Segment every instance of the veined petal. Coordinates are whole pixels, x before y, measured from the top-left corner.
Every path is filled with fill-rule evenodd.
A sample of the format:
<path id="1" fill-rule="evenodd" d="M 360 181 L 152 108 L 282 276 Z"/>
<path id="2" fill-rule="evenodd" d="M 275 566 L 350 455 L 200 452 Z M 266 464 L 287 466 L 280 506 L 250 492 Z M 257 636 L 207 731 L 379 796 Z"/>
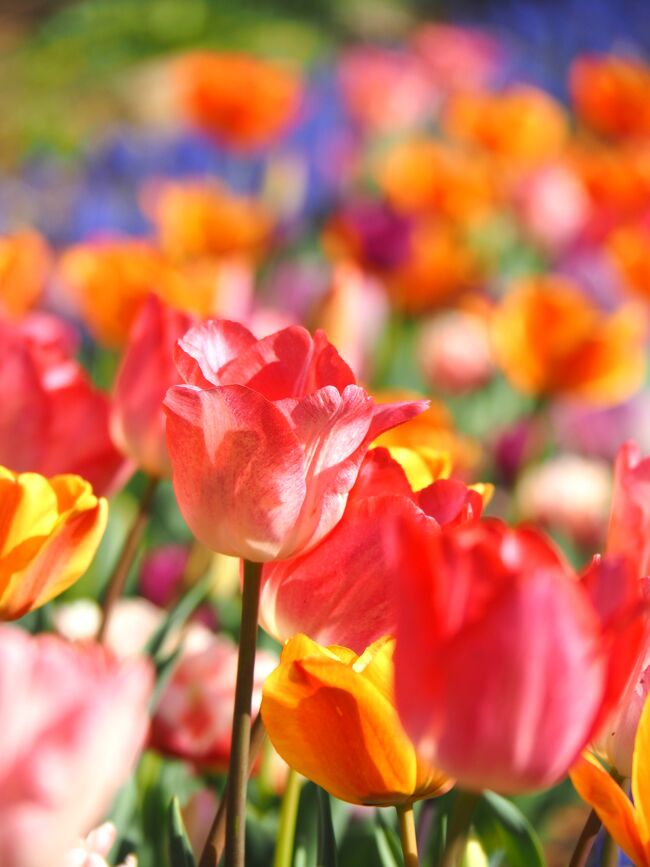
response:
<path id="1" fill-rule="evenodd" d="M 191 386 L 175 386 L 168 391 L 164 405 L 167 412 L 167 441 L 172 462 L 174 490 L 182 513 L 196 537 L 215 551 L 259 561 L 274 559 L 283 548 L 299 517 L 305 498 L 305 462 L 302 449 L 288 421 L 279 409 L 260 394 L 240 385 L 232 385 L 203 391 Z"/>
<path id="2" fill-rule="evenodd" d="M 194 326 L 179 340 L 175 353 L 175 360 L 179 373 L 186 383 L 206 388 L 222 384 L 219 378 L 219 371 L 237 355 L 256 343 L 254 335 L 242 324 L 223 319 L 207 321 Z"/>

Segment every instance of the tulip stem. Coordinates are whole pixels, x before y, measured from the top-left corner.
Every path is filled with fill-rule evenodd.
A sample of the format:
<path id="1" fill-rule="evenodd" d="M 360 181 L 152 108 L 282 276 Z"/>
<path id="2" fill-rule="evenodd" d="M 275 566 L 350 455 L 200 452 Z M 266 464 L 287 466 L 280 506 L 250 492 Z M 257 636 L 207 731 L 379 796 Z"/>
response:
<path id="1" fill-rule="evenodd" d="M 282 802 L 279 819 L 279 827 L 274 858 L 273 867 L 291 867 L 293 860 L 293 854 L 296 824 L 302 782 L 302 778 L 294 769 L 290 767 Z"/>
<path id="2" fill-rule="evenodd" d="M 227 791 L 224 796 L 226 803 L 225 834 L 225 867 L 245 867 L 245 844 L 246 792 L 249 773 L 252 693 L 253 688 L 262 564 L 244 560 L 243 594 L 239 649 Z M 216 818 L 199 863 L 199 867 L 217 867 L 217 843 L 213 838 L 216 831 Z"/>
<path id="3" fill-rule="evenodd" d="M 227 782 L 222 796 L 198 867 L 216 867 L 219 863 L 223 854 L 225 839 L 225 825 L 228 786 Z M 256 761 L 263 747 L 266 735 L 266 731 L 260 714 L 258 714 L 251 728 L 249 752 L 249 776 Z"/>
<path id="4" fill-rule="evenodd" d="M 591 810 L 584 825 L 569 863 L 569 867 L 585 867 L 596 837 L 601 827 L 601 821 L 596 812 Z"/>
<path id="5" fill-rule="evenodd" d="M 466 847 L 467 839 L 471 824 L 471 819 L 476 805 L 481 797 L 479 793 L 458 791 L 450 815 L 446 842 L 442 855 L 440 867 L 459 867 Z"/>
<path id="6" fill-rule="evenodd" d="M 619 860 L 619 851 L 617 846 L 611 835 L 607 834 L 604 840 L 601 861 L 602 867 L 617 867 Z"/>
<path id="7" fill-rule="evenodd" d="M 416 835 L 413 807 L 413 803 L 396 806 L 399 822 L 400 839 L 404 858 L 404 867 L 419 867 L 419 862 Z"/>
<path id="8" fill-rule="evenodd" d="M 141 497 L 135 517 L 126 537 L 117 562 L 109 579 L 102 606 L 102 616 L 96 639 L 101 642 L 105 640 L 109 623 L 115 604 L 122 595 L 127 579 L 140 545 L 149 518 L 152 505 L 159 480 L 151 476 Z"/>

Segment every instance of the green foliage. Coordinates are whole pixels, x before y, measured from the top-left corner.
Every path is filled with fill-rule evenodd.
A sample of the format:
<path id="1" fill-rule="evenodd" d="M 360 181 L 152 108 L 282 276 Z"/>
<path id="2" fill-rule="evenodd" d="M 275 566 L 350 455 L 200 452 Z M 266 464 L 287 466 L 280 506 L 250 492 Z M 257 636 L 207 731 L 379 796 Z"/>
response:
<path id="1" fill-rule="evenodd" d="M 180 810 L 179 802 L 177 797 L 173 797 L 169 805 L 168 818 L 168 835 L 170 867 L 195 867 L 195 861 L 191 845 L 189 841 Z"/>
<path id="2" fill-rule="evenodd" d="M 535 831 L 529 821 L 517 806 L 507 799 L 493 792 L 485 792 L 474 813 L 473 824 L 483 847 L 488 854 L 498 856 L 497 864 L 503 864 L 509 867 L 545 867 L 545 862 L 540 842 Z"/>

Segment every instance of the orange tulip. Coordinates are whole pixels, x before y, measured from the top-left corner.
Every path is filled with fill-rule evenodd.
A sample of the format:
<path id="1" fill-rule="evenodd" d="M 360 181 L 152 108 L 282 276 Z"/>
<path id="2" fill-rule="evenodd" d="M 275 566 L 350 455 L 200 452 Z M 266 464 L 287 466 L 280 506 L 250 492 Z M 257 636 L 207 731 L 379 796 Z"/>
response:
<path id="1" fill-rule="evenodd" d="M 648 771 L 650 759 L 650 702 L 646 701 L 639 723 L 635 740 L 632 767 L 632 803 L 625 792 L 592 754 L 586 752 L 571 771 L 570 777 L 580 796 L 593 807 L 614 840 L 637 867 L 650 867 L 650 789 Z"/>
<path id="2" fill-rule="evenodd" d="M 0 237 L 0 310 L 11 317 L 21 317 L 33 307 L 41 295 L 50 267 L 50 253 L 46 243 L 37 232 L 26 230 L 12 235 Z"/>
<path id="3" fill-rule="evenodd" d="M 496 358 L 507 376 L 518 389 L 532 395 L 566 395 L 604 406 L 620 403 L 634 393 L 642 384 L 645 364 L 643 344 L 645 326 L 636 309 L 624 306 L 611 315 L 601 312 L 570 280 L 555 276 L 541 276 L 521 281 L 503 301 L 494 314 L 492 332 Z"/>
<path id="4" fill-rule="evenodd" d="M 271 229 L 270 216 L 261 205 L 252 199 L 234 194 L 218 183 L 188 183 L 168 182 L 153 190 L 145 198 L 145 208 L 149 213 L 156 227 L 160 245 L 164 253 L 176 262 L 191 258 L 221 256 L 237 254 L 252 255 L 262 251 L 269 238 Z"/>
<path id="5" fill-rule="evenodd" d="M 609 236 L 606 248 L 627 289 L 645 299 L 650 301 L 650 261 L 648 257 L 648 246 L 650 239 L 650 232 L 644 226 L 631 225 L 618 228 Z"/>
<path id="6" fill-rule="evenodd" d="M 573 63 L 570 74 L 570 87 L 577 114 L 585 124 L 600 133 L 617 138 L 650 135 L 650 66 L 640 60 L 613 56 L 580 57 Z"/>
<path id="7" fill-rule="evenodd" d="M 188 118 L 209 134 L 234 148 L 245 150 L 265 145 L 279 136 L 289 125 L 296 115 L 301 97 L 301 84 L 298 77 L 277 64 L 244 54 L 207 52 L 192 53 L 179 61 L 177 71 L 181 105 Z"/>
<path id="8" fill-rule="evenodd" d="M 49 479 L 35 473 L 16 474 L 0 466 L 0 620 L 15 619 L 44 604 L 61 593 L 78 580 L 90 564 L 104 532 L 108 509 L 106 499 L 95 497 L 88 482 L 75 475 L 60 475 Z"/>
<path id="9" fill-rule="evenodd" d="M 279 667 L 268 677 L 264 686 L 261 713 L 272 744 L 283 759 L 292 767 L 340 799 L 355 804 L 382 806 L 406 804 L 446 792 L 453 784 L 448 778 L 419 760 L 398 719 L 393 700 L 393 664 L 394 640 L 386 637 L 374 642 L 359 656 L 347 648 L 336 646 L 325 648 L 303 635 L 298 635 L 286 642 Z"/>
<path id="10" fill-rule="evenodd" d="M 535 164 L 557 155 L 565 144 L 568 133 L 567 119 L 563 108 L 545 92 L 530 86 L 516 85 L 501 93 L 478 92 L 462 94 L 452 97 L 444 121 L 445 130 L 451 137 L 482 149 L 498 157 L 503 157 L 526 165 Z"/>

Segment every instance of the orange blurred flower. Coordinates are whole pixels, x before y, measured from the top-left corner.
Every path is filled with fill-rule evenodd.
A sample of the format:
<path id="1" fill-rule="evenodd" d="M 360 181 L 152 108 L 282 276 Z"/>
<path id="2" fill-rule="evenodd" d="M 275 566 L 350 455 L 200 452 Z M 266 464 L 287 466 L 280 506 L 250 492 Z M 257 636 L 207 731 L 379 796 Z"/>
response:
<path id="1" fill-rule="evenodd" d="M 292 767 L 340 799 L 355 804 L 383 806 L 403 804 L 442 794 L 450 789 L 453 782 L 435 769 L 419 760 L 399 721 L 393 700 L 393 667 L 394 639 L 382 638 L 372 644 L 359 656 L 347 648 L 337 646 L 323 647 L 302 634 L 285 643 L 279 667 L 268 677 L 264 686 L 261 713 L 272 744 L 283 759 Z"/>
<path id="2" fill-rule="evenodd" d="M 650 241 L 650 231 L 646 227 L 639 225 L 626 225 L 615 229 L 608 238 L 606 248 L 612 260 L 626 287 L 650 302 L 650 259 L 648 255 L 648 249 Z"/>
<path id="3" fill-rule="evenodd" d="M 204 131 L 236 149 L 251 149 L 268 144 L 287 128 L 296 115 L 301 100 L 302 90 L 300 78 L 280 65 L 245 54 L 209 52 L 205 51 L 187 55 L 178 62 L 176 69 L 181 105 L 188 118 Z"/>
<path id="4" fill-rule="evenodd" d="M 567 139 L 568 131 L 566 115 L 560 104 L 543 91 L 530 86 L 516 85 L 500 93 L 477 92 L 455 95 L 450 101 L 444 119 L 444 128 L 451 137 L 483 149 L 494 155 L 525 164 L 534 164 L 557 155 L 563 147 Z"/>
<path id="5" fill-rule="evenodd" d="M 405 212 L 432 212 L 462 222 L 486 215 L 495 204 L 496 192 L 489 162 L 467 152 L 434 139 L 422 137 L 401 142 L 394 146 L 383 158 L 378 167 L 378 181 L 393 206 Z"/>
<path id="6" fill-rule="evenodd" d="M 36 473 L 17 474 L 0 466 L 0 620 L 16 619 L 56 597 L 80 578 L 90 564 L 104 532 L 108 509 L 106 500 L 95 496 L 89 483 L 75 475 L 60 475 L 49 479 Z"/>
<path id="7" fill-rule="evenodd" d="M 622 402 L 640 387 L 644 377 L 645 359 L 643 345 L 645 322 L 635 307 L 626 306 L 611 314 L 602 313 L 571 280 L 550 275 L 529 278 L 518 283 L 495 311 L 492 324 L 492 334 L 496 358 L 506 375 L 519 390 L 532 395 L 563 395 L 575 397 L 597 405 L 610 405 Z"/>
<path id="8" fill-rule="evenodd" d="M 41 295 L 51 266 L 51 258 L 49 249 L 43 238 L 36 231 L 24 230 L 11 235 L 0 237 L 0 311 L 11 317 L 20 317 L 33 308 Z"/>
<path id="9" fill-rule="evenodd" d="M 575 59 L 570 72 L 570 89 L 577 114 L 584 123 L 601 134 L 618 138 L 650 135 L 650 66 L 640 60 L 613 56 L 589 56 Z"/>
<path id="10" fill-rule="evenodd" d="M 229 256 L 234 254 L 254 255 L 262 251 L 268 242 L 272 227 L 270 216 L 261 204 L 252 199 L 232 193 L 223 185 L 217 182 L 194 182 L 184 183 L 171 181 L 145 192 L 145 208 L 156 227 L 161 251 L 177 263 L 192 258 Z"/>

